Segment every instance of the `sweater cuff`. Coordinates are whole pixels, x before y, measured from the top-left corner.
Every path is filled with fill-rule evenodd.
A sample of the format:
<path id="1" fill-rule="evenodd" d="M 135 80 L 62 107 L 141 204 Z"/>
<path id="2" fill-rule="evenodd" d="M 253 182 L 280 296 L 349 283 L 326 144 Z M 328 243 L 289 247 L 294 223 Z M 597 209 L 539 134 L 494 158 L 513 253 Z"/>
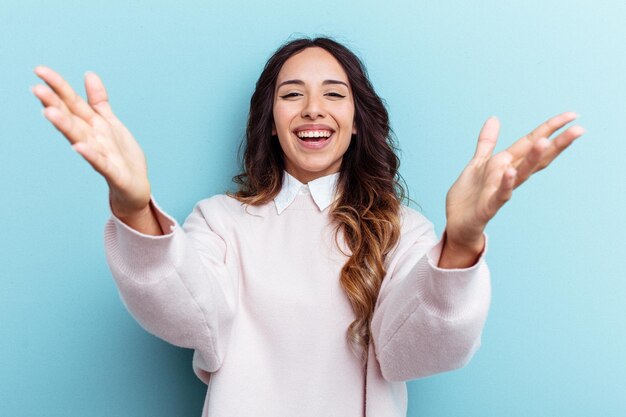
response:
<path id="1" fill-rule="evenodd" d="M 489 272 L 485 260 L 488 243 L 488 238 L 485 233 L 485 246 L 476 263 L 469 268 L 447 269 L 437 267 L 443 247 L 443 238 L 422 258 L 416 267 L 424 278 L 420 283 L 418 290 L 419 296 L 428 310 L 440 317 L 449 320 L 465 316 L 482 304 L 485 294 L 489 294 Z"/>
<path id="2" fill-rule="evenodd" d="M 128 226 L 111 212 L 111 216 L 105 227 L 104 239 L 108 262 L 112 269 L 117 269 L 135 281 L 143 282 L 152 281 L 170 274 L 174 269 L 174 265 L 168 254 L 175 243 L 175 232 L 179 227 L 176 221 L 162 210 L 151 197 L 150 204 L 162 230 L 166 234 L 158 236 L 144 234 Z"/>

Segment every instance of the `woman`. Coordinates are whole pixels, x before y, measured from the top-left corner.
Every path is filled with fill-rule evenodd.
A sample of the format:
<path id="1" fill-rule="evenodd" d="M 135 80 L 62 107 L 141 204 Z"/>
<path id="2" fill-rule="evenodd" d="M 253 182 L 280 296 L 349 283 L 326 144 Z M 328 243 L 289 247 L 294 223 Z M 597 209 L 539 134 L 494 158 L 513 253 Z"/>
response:
<path id="1" fill-rule="evenodd" d="M 235 178 L 240 190 L 201 201 L 181 228 L 152 201 L 144 156 L 135 139 L 111 111 L 102 81 L 92 72 L 85 76 L 88 103 L 83 102 L 63 79 L 49 68 L 39 67 L 34 70 L 49 86 L 39 85 L 32 90 L 45 107 L 44 114 L 109 184 L 112 216 L 104 232 L 109 263 L 129 312 L 149 331 L 174 344 L 194 349 L 194 371 L 209 386 L 203 416 L 405 416 L 407 402 L 405 381 L 464 366 L 478 347 L 490 299 L 489 274 L 484 260 L 486 224 L 529 176 L 546 166 L 584 132 L 579 126 L 569 127 L 550 142 L 547 138 L 577 117 L 571 112 L 552 118 L 502 152 L 492 156 L 499 128 L 497 118 L 488 119 L 480 133 L 475 155 L 447 194 L 445 232 L 438 242 L 431 224 L 415 211 L 401 205 L 402 196 L 386 110 L 370 84 L 360 60 L 345 47 L 327 38 L 298 39 L 282 46 L 268 61 L 251 100 L 242 173 Z"/>

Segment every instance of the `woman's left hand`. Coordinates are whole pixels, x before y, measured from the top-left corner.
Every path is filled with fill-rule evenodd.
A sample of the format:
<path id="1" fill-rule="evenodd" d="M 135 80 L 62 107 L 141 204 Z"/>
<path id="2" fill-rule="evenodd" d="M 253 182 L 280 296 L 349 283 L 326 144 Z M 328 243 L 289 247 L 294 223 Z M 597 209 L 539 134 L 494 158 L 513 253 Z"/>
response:
<path id="1" fill-rule="evenodd" d="M 581 126 L 571 126 L 551 140 L 548 139 L 558 130 L 579 117 L 574 112 L 567 112 L 551 118 L 526 135 L 502 152 L 492 155 L 498 138 L 499 122 L 494 116 L 487 120 L 480 131 L 476 150 L 472 159 L 449 190 L 446 200 L 446 245 L 457 248 L 474 248 L 480 252 L 483 246 L 483 231 L 488 223 L 505 203 L 511 198 L 513 190 L 523 183 L 533 174 L 545 168 L 576 139 L 585 132 Z"/>

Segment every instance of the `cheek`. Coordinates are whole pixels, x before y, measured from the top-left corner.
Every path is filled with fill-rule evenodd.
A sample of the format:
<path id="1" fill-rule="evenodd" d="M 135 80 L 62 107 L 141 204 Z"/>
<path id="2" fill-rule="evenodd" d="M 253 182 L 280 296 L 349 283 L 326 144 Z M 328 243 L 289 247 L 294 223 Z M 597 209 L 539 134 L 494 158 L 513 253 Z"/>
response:
<path id="1" fill-rule="evenodd" d="M 290 120 L 289 109 L 284 106 L 274 104 L 273 109 L 273 115 L 274 123 L 277 129 L 282 129 L 289 126 Z"/>
<path id="2" fill-rule="evenodd" d="M 273 125 L 272 134 L 278 137 L 278 140 L 281 148 L 285 153 L 285 148 L 289 148 L 289 125 L 290 121 L 289 116 L 285 108 L 280 106 L 274 105 L 273 110 Z"/>
<path id="3" fill-rule="evenodd" d="M 344 125 L 349 125 L 352 130 L 352 134 L 356 134 L 356 130 L 355 109 L 354 105 L 351 101 L 350 103 L 346 103 L 346 105 L 342 110 L 343 117 L 343 121 Z"/>

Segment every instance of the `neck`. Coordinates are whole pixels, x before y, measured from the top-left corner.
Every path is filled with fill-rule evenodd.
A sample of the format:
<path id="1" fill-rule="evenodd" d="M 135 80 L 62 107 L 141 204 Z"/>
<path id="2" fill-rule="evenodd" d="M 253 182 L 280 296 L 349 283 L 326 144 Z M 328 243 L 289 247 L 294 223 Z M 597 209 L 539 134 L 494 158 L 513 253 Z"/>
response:
<path id="1" fill-rule="evenodd" d="M 284 169 L 288 173 L 303 184 L 306 184 L 319 178 L 339 172 L 339 167 L 336 169 L 329 169 L 317 172 L 313 172 L 296 169 L 293 169 L 292 167 L 288 167 Z"/>

